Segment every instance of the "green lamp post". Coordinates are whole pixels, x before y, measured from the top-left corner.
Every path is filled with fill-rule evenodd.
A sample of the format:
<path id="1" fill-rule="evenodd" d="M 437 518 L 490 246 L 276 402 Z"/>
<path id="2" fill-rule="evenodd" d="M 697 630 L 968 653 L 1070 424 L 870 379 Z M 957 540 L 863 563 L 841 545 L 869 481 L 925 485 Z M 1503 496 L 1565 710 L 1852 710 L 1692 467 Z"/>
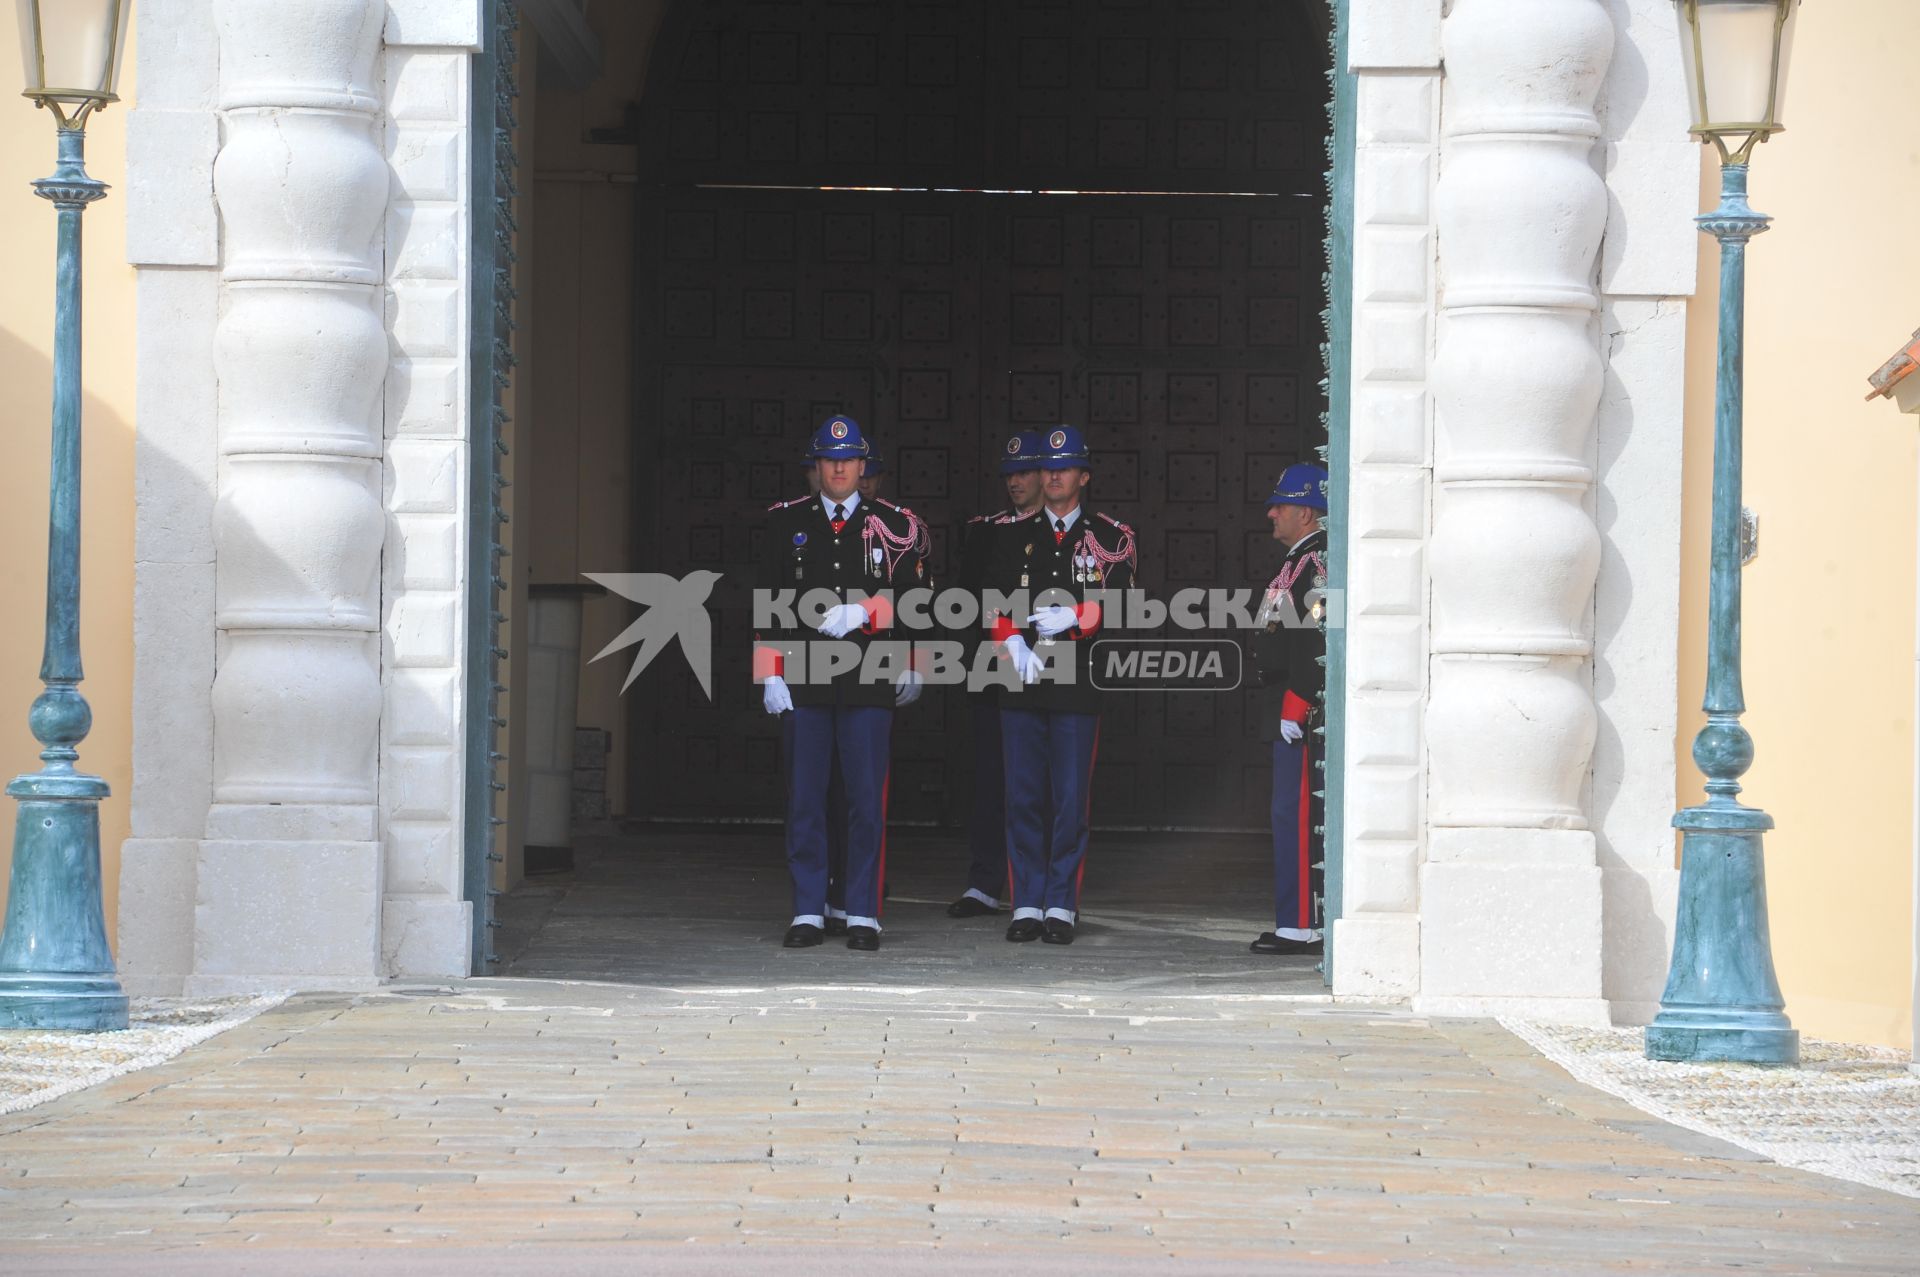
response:
<path id="1" fill-rule="evenodd" d="M 126 1028 L 128 1008 L 107 942 L 101 889 L 99 803 L 109 793 L 104 780 L 77 770 L 78 746 L 90 730 L 91 712 L 78 687 L 83 675 L 79 642 L 81 446 L 81 219 L 87 205 L 105 196 L 107 188 L 84 170 L 84 127 L 89 114 L 114 100 L 131 0 L 17 0 L 27 95 L 52 113 L 57 124 L 58 162 L 53 175 L 32 184 L 58 213 L 48 568 L 42 691 L 29 712 L 29 727 L 42 746 L 40 771 L 15 778 L 6 788 L 17 804 L 9 894 L 0 945 L 0 1028 L 99 1030 Z"/>
<path id="2" fill-rule="evenodd" d="M 1704 703 L 1707 721 L 1693 743 L 1692 756 L 1705 777 L 1706 801 L 1678 812 L 1672 824 L 1682 832 L 1681 869 L 1674 949 L 1660 1012 L 1645 1034 L 1645 1055 L 1654 1060 L 1790 1065 L 1799 1059 L 1798 1034 L 1786 1016 L 1770 950 L 1762 839 L 1774 821 L 1763 811 L 1739 802 L 1740 779 L 1754 760 L 1753 740 L 1739 719 L 1745 708 L 1741 676 L 1742 473 L 1745 262 L 1747 242 L 1769 226 L 1747 203 L 1749 162 L 1755 146 L 1782 128 L 1782 97 L 1799 0 L 1676 0 L 1695 136 L 1714 144 L 1722 162 L 1722 204 L 1697 222 L 1720 242 L 1721 260 L 1711 536 L 1708 667 Z"/>

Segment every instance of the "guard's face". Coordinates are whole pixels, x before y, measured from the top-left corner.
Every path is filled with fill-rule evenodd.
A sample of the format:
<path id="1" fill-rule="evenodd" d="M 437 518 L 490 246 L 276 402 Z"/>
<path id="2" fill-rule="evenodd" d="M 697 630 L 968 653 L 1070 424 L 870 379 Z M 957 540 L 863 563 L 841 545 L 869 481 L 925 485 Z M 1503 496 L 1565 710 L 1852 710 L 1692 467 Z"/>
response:
<path id="1" fill-rule="evenodd" d="M 884 476 L 863 474 L 858 483 L 859 492 L 864 500 L 871 500 L 876 498 L 882 485 Z"/>
<path id="2" fill-rule="evenodd" d="M 854 492 L 859 481 L 864 464 L 860 458 L 822 458 L 817 460 L 816 466 L 821 492 L 831 500 L 842 501 Z"/>
<path id="3" fill-rule="evenodd" d="M 1004 476 L 1006 490 L 1010 504 L 1017 509 L 1031 511 L 1041 500 L 1043 477 L 1041 471 L 1036 469 L 1010 473 Z"/>
<path id="4" fill-rule="evenodd" d="M 1049 505 L 1070 505 L 1076 502 L 1090 479 L 1090 471 L 1083 469 L 1043 470 L 1045 499 Z"/>
<path id="5" fill-rule="evenodd" d="M 1290 545 L 1305 536 L 1317 526 L 1318 512 L 1308 507 L 1286 504 L 1268 507 L 1267 516 L 1272 527 L 1274 540 Z"/>

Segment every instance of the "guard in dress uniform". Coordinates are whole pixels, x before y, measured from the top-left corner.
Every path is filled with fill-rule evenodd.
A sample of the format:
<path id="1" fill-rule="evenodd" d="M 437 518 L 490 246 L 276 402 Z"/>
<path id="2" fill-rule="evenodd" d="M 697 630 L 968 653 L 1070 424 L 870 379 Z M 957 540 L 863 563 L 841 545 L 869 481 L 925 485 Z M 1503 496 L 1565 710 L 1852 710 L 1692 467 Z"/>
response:
<path id="1" fill-rule="evenodd" d="M 1044 503 L 1039 511 L 997 527 L 992 586 L 1003 591 L 1023 593 L 1031 609 L 1025 616 L 996 616 L 991 624 L 1021 682 L 1001 695 L 1002 743 L 1005 763 L 1007 844 L 1014 913 L 1006 935 L 1013 942 L 1073 943 L 1089 829 L 1092 775 L 1097 751 L 1100 691 L 1092 683 L 1091 646 L 1104 620 L 1099 602 L 1089 593 L 1125 591 L 1133 586 L 1138 557 L 1133 529 L 1085 504 L 1091 469 L 1089 450 L 1078 429 L 1062 425 L 1046 433 L 1040 455 Z"/>
<path id="2" fill-rule="evenodd" d="M 757 587 L 772 594 L 792 592 L 793 624 L 777 624 L 757 633 L 753 667 L 766 710 L 781 720 L 787 785 L 786 850 L 793 891 L 793 916 L 782 943 L 791 949 L 819 945 L 826 933 L 829 869 L 829 793 L 833 761 L 839 761 L 846 801 L 845 911 L 849 949 L 876 950 L 879 945 L 889 741 L 893 709 L 918 697 L 923 681 L 908 665 L 909 642 L 892 635 L 893 596 L 925 583 L 929 535 L 925 523 L 900 506 L 860 498 L 857 483 L 869 446 L 853 419 L 835 415 L 815 431 L 810 449 L 820 481 L 820 493 L 771 506 Z M 838 601 L 811 622 L 798 603 L 809 591 L 830 591 Z M 874 653 L 876 641 L 892 645 Z"/>
<path id="3" fill-rule="evenodd" d="M 824 933 L 828 936 L 844 936 L 847 932 L 845 905 L 846 855 L 846 802 L 843 777 L 837 755 L 832 760 L 827 802 L 829 882 Z M 821 487 L 818 464 L 809 446 L 801 460 L 810 494 L 817 496 Z"/>
<path id="4" fill-rule="evenodd" d="M 968 690 L 973 756 L 973 791 L 969 825 L 970 861 L 965 892 L 948 906 L 948 915 L 957 919 L 995 914 L 1009 890 L 1005 811 L 1005 777 L 997 685 Z M 1022 432 L 1009 437 L 1001 454 L 1000 467 L 1010 506 L 997 512 L 974 516 L 964 527 L 958 571 L 958 586 L 980 600 L 994 566 L 996 538 L 1001 526 L 1039 510 L 1043 494 L 1039 460 L 1046 439 L 1042 432 Z"/>
<path id="5" fill-rule="evenodd" d="M 1266 505 L 1275 540 L 1288 547 L 1279 571 L 1265 591 L 1250 645 L 1261 740 L 1271 742 L 1273 787 L 1271 810 L 1275 868 L 1275 927 L 1251 943 L 1252 952 L 1282 955 L 1319 954 L 1322 950 L 1320 840 L 1313 831 L 1324 822 L 1317 801 L 1313 734 L 1324 681 L 1325 634 L 1321 626 L 1327 538 L 1320 525 L 1327 508 L 1327 471 L 1310 464 L 1295 464 L 1284 469 Z"/>

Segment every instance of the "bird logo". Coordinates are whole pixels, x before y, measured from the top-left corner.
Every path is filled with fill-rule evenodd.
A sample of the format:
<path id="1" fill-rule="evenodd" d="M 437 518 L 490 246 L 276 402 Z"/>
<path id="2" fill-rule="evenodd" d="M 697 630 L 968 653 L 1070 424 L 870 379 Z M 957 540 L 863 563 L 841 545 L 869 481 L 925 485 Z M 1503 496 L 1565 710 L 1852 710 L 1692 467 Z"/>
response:
<path id="1" fill-rule="evenodd" d="M 588 573 L 583 575 L 619 596 L 642 605 L 643 613 L 590 660 L 595 661 L 633 645 L 639 648 L 620 691 L 624 693 L 653 660 L 675 637 L 704 694 L 712 701 L 711 676 L 712 649 L 711 620 L 705 605 L 721 573 L 698 569 L 682 579 L 663 573 Z"/>

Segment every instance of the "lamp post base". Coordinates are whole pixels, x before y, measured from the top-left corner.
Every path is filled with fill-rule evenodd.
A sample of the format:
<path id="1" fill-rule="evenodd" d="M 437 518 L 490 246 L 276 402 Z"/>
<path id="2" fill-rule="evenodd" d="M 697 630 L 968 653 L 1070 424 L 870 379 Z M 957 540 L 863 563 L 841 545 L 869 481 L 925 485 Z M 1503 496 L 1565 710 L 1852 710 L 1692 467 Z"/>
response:
<path id="1" fill-rule="evenodd" d="M 1645 1030 L 1645 1054 L 1648 1059 L 1675 1062 L 1712 1063 L 1730 1062 L 1772 1066 L 1791 1066 L 1800 1062 L 1799 1032 L 1786 1024 L 1784 1015 L 1753 1012 L 1749 1020 L 1738 1013 L 1718 1012 L 1699 1013 L 1700 1024 L 1681 1024 L 1670 1021 L 1686 1017 L 1664 1015 Z M 1767 1025 L 1766 1019 L 1780 1022 Z"/>
<path id="2" fill-rule="evenodd" d="M 25 1029 L 91 1032 L 127 1029 L 129 1020 L 128 999 L 113 972 L 86 975 L 41 975 L 29 973 L 0 973 L 0 1029 Z"/>
<path id="3" fill-rule="evenodd" d="M 1673 822 L 1682 832 L 1681 874 L 1673 960 L 1660 1011 L 1645 1033 L 1645 1055 L 1653 1060 L 1791 1065 L 1799 1062 L 1799 1036 L 1786 1015 L 1771 957 L 1764 875 L 1763 836 L 1774 822 L 1763 812 L 1725 800 L 1683 810 Z"/>
<path id="4" fill-rule="evenodd" d="M 120 1030 L 128 1027 L 128 999 L 116 976 L 104 929 L 99 842 L 99 802 L 108 789 L 100 778 L 71 772 L 45 772 L 16 778 L 6 791 L 18 801 L 11 878 L 4 932 L 0 934 L 0 1027 L 84 1031 Z"/>

